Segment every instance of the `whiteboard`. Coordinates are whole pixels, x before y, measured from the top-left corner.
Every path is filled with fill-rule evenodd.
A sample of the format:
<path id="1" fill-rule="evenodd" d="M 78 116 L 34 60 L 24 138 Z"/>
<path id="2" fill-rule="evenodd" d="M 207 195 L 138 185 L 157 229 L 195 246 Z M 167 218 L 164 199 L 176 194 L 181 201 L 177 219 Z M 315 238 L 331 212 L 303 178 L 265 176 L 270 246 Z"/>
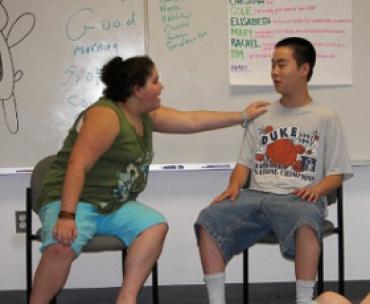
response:
<path id="1" fill-rule="evenodd" d="M 100 68 L 109 59 L 117 55 L 127 57 L 145 53 L 144 8 L 144 0 L 69 0 L 65 1 L 55 0 L 4 0 L 0 5 L 0 42 L 1 58 L 5 66 L 0 84 L 1 103 L 5 106 L 0 117 L 0 167 L 17 167 L 32 166 L 44 156 L 56 152 L 60 147 L 68 129 L 79 112 L 98 98 L 101 94 L 103 87 L 99 78 Z M 21 42 L 13 46 L 13 40 Z M 23 75 L 19 80 L 15 75 Z M 16 124 L 18 115 L 19 128 Z"/>
<path id="2" fill-rule="evenodd" d="M 219 0 L 205 1 L 186 0 L 182 1 L 149 1 L 149 53 L 157 64 L 164 86 L 163 103 L 168 106 L 184 109 L 240 110 L 251 101 L 260 99 L 273 101 L 278 98 L 272 86 L 229 86 L 228 37 L 228 16 L 227 1 Z M 367 53 L 370 46 L 370 36 L 367 32 L 370 27 L 370 20 L 366 14 L 370 9 L 370 1 L 352 1 L 353 28 L 352 41 L 352 49 L 353 85 L 327 86 L 311 86 L 310 90 L 314 99 L 336 111 L 342 121 L 349 145 L 351 159 L 359 163 L 370 159 L 370 142 L 368 134 L 370 127 L 370 106 L 368 90 L 369 82 L 367 73 L 370 66 L 370 58 Z M 155 162 L 231 162 L 237 159 L 241 142 L 242 130 L 239 126 L 231 128 L 202 134 L 181 136 L 159 134 L 155 136 Z M 176 29 L 176 21 L 169 25 L 175 29 L 167 30 L 164 22 L 163 3 L 168 3 L 168 7 L 178 6 L 177 13 L 186 17 L 179 20 L 180 26 Z M 319 5 L 325 1 L 314 1 Z M 316 68 L 315 73 L 321 73 Z"/>
<path id="3" fill-rule="evenodd" d="M 6 128 L 4 118 L 0 115 L 0 168 L 17 167 L 31 167 L 41 158 L 58 150 L 77 113 L 99 96 L 102 89 L 97 77 L 97 69 L 109 58 L 117 54 L 124 57 L 145 53 L 145 14 L 144 4 L 137 0 L 75 1 L 5 0 L 1 3 L 7 9 L 9 16 L 8 28 L 23 13 L 32 12 L 36 20 L 33 31 L 11 50 L 15 71 L 22 70 L 24 75 L 14 84 L 14 91 L 17 101 L 20 125 L 18 133 L 12 135 Z M 181 0 L 149 0 L 148 5 L 148 52 L 157 65 L 164 88 L 162 95 L 162 104 L 180 109 L 241 110 L 250 102 L 257 99 L 274 100 L 278 97 L 271 86 L 247 86 L 233 87 L 229 85 L 228 62 L 228 46 L 227 3 L 222 0 Z M 370 1 L 353 1 L 352 7 L 353 17 L 353 85 L 310 87 L 313 97 L 336 111 L 342 120 L 349 144 L 351 159 L 359 161 L 370 160 L 370 141 L 367 134 L 370 127 L 368 94 L 368 81 L 367 72 L 370 62 L 367 52 L 370 47 L 370 38 L 367 33 L 370 23 L 366 13 L 370 10 Z M 217 163 L 234 162 L 238 155 L 243 131 L 241 127 L 236 126 L 227 129 L 188 135 L 154 134 L 154 164 L 181 163 Z M 84 55 L 73 55 L 76 45 L 90 45 L 96 42 L 119 45 L 119 52 L 113 49 Z M 72 17 L 74 27 L 70 38 L 76 38 L 86 26 L 95 26 L 94 30 L 87 30 L 87 34 L 78 41 L 70 41 L 66 35 L 66 25 Z M 102 22 L 117 21 L 117 27 L 104 30 L 99 27 Z M 125 26 L 134 13 L 135 25 Z M 2 35 L 6 35 L 8 30 L 1 30 Z M 181 21 L 178 25 L 174 22 L 176 18 Z M 171 17 L 170 9 L 176 15 Z M 79 67 L 83 73 L 77 73 Z M 4 15 L 0 13 L 1 21 Z"/>

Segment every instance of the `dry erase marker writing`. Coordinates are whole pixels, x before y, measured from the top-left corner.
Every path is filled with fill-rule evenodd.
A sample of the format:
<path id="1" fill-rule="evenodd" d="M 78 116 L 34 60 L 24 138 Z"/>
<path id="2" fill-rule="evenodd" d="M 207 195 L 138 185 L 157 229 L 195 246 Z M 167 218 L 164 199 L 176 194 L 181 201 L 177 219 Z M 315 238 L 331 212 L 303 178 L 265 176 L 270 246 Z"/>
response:
<path id="1" fill-rule="evenodd" d="M 202 166 L 202 168 L 207 169 L 227 169 L 231 168 L 230 164 L 208 164 L 210 165 L 206 165 Z"/>
<path id="2" fill-rule="evenodd" d="M 173 170 L 180 169 L 184 169 L 184 165 L 166 165 L 161 167 L 163 168 L 161 169 L 168 170 Z"/>

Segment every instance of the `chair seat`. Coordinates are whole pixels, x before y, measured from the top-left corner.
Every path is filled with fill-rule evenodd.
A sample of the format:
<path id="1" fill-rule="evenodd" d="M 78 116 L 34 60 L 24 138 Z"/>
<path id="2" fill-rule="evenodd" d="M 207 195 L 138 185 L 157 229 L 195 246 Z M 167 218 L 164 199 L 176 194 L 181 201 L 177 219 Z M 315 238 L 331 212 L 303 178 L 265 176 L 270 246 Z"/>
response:
<path id="1" fill-rule="evenodd" d="M 127 247 L 121 240 L 116 237 L 107 235 L 97 235 L 88 243 L 83 247 L 82 251 L 85 252 L 92 252 L 111 251 L 115 251 L 127 249 Z"/>
<path id="2" fill-rule="evenodd" d="M 91 252 L 112 251 L 120 251 L 126 249 L 127 249 L 127 247 L 121 240 L 116 237 L 108 235 L 96 235 L 92 240 L 83 247 L 82 252 Z M 38 241 L 41 241 L 41 229 L 39 229 L 36 234 L 34 238 Z"/>
<path id="3" fill-rule="evenodd" d="M 270 232 L 258 241 L 257 243 L 264 244 L 277 244 L 278 242 L 278 240 L 276 236 L 273 232 Z M 335 227 L 333 223 L 330 221 L 326 220 L 324 221 L 323 230 L 323 236 L 328 236 L 335 233 Z"/>

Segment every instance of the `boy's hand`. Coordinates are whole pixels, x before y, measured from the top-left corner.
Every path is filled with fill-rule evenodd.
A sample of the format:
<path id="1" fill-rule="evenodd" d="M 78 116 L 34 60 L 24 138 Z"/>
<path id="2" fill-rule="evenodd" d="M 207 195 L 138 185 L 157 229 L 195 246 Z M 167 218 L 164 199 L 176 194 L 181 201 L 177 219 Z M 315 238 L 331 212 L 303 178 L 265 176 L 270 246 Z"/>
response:
<path id="1" fill-rule="evenodd" d="M 229 185 L 227 189 L 213 200 L 211 203 L 218 203 L 228 198 L 233 201 L 236 199 L 239 193 L 239 189 L 238 185 L 234 184 L 236 185 Z"/>
<path id="2" fill-rule="evenodd" d="M 320 197 L 321 196 L 319 192 L 313 186 L 311 187 L 303 188 L 299 188 L 297 189 L 293 192 L 294 194 L 302 199 L 307 200 L 307 201 L 315 204 Z"/>

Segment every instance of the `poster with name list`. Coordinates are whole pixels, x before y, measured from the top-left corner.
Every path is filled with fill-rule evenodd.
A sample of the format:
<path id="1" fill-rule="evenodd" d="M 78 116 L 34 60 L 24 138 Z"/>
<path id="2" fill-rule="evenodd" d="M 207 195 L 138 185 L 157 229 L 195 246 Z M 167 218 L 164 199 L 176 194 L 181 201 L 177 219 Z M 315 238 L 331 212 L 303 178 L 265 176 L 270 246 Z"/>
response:
<path id="1" fill-rule="evenodd" d="M 229 46 L 229 72 L 231 85 L 271 85 L 271 58 L 276 42 L 287 37 L 302 37 L 311 41 L 315 47 L 317 54 L 317 60 L 313 76 L 310 83 L 316 85 L 352 85 L 352 5 L 351 0 L 228 0 Z"/>

